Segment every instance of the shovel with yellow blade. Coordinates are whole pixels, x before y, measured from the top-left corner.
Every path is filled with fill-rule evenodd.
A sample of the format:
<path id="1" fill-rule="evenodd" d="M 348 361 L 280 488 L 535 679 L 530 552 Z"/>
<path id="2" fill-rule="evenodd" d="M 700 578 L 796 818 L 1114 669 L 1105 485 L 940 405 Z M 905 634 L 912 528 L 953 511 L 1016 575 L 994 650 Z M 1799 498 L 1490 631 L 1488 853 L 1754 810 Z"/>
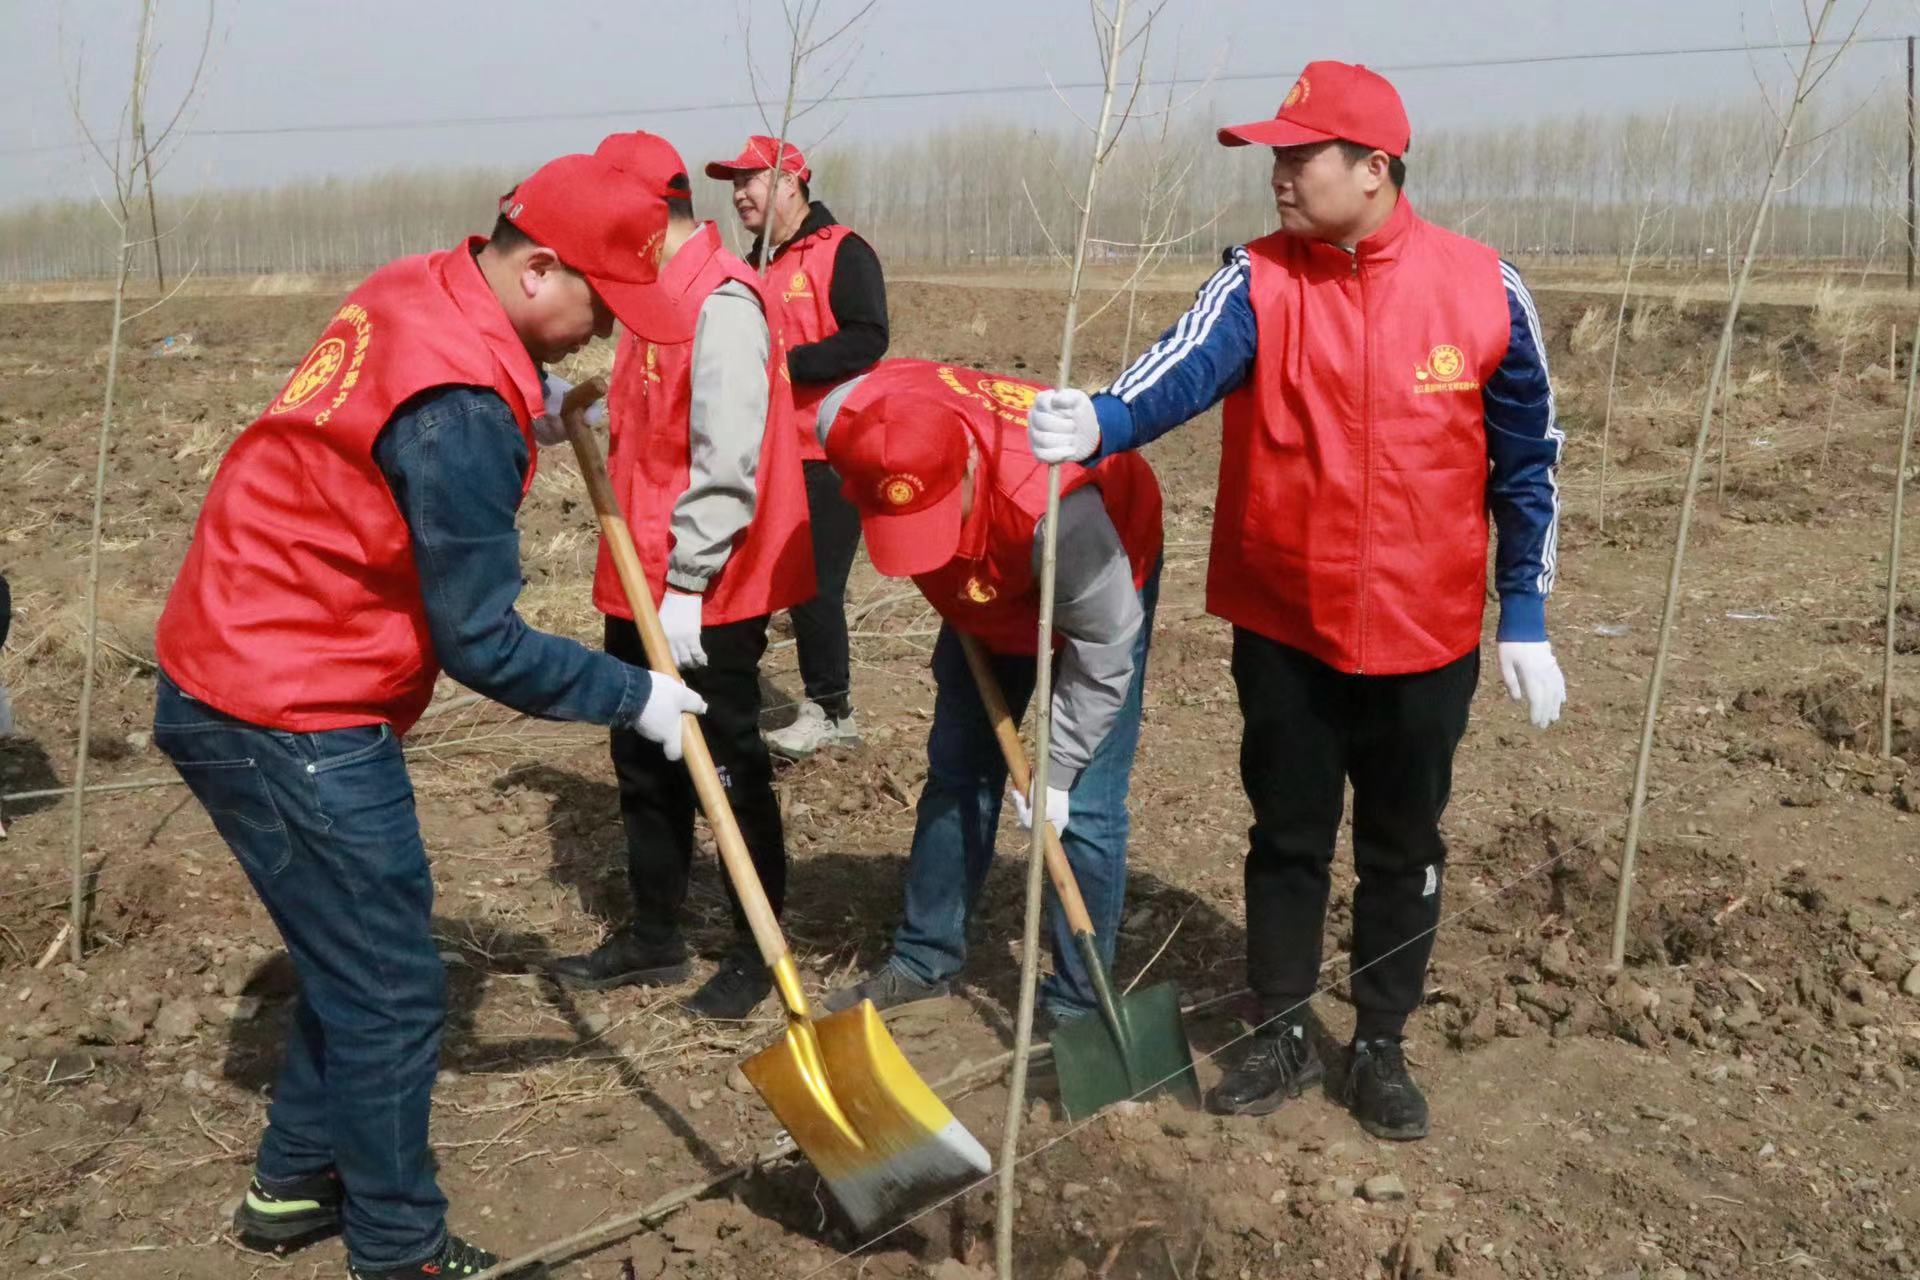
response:
<path id="1" fill-rule="evenodd" d="M 761 885 L 696 718 L 688 714 L 683 731 L 683 754 L 725 867 L 786 1010 L 788 1022 L 782 1038 L 741 1065 L 743 1072 L 822 1177 L 858 1231 L 868 1232 L 991 1172 L 988 1154 L 916 1073 L 892 1039 L 871 1001 L 816 1020 L 811 1015 L 795 963 Z M 569 391 L 561 414 L 652 668 L 679 678 L 630 532 L 617 504 L 599 447 L 584 419 L 585 410 L 605 393 L 605 380 L 595 377 Z"/>

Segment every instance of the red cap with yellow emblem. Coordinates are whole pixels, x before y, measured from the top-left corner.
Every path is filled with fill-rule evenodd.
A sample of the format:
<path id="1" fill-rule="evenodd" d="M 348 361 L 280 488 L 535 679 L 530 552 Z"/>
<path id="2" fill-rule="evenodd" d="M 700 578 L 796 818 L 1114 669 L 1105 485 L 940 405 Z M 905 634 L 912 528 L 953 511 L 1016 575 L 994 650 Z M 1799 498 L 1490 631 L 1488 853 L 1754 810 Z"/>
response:
<path id="1" fill-rule="evenodd" d="M 951 560 L 960 545 L 962 486 L 968 463 L 968 432 L 965 417 L 957 405 L 930 404 L 924 396 L 905 390 L 882 390 L 869 400 L 856 396 L 840 411 L 825 442 L 828 459 L 843 479 L 843 495 L 858 508 L 870 558 L 877 571 L 889 576 L 908 577 L 936 570 Z"/>
<path id="2" fill-rule="evenodd" d="M 571 154 L 546 163 L 500 200 L 500 214 L 527 236 L 554 251 L 565 265 L 584 276 L 620 321 L 639 336 L 657 341 L 679 341 L 690 328 L 679 304 L 658 288 L 660 252 L 668 222 L 666 181 L 621 168 L 597 155 Z"/>
<path id="3" fill-rule="evenodd" d="M 780 168 L 783 172 L 794 174 L 802 181 L 810 181 L 811 173 L 803 153 L 790 143 L 782 144 L 779 139 L 761 134 L 749 137 L 740 155 L 730 161 L 711 161 L 704 168 L 708 177 L 727 181 L 737 174 L 763 171 L 773 168 L 777 153 Z"/>
<path id="4" fill-rule="evenodd" d="M 1379 149 L 1396 158 L 1405 154 L 1410 141 L 1410 127 L 1404 106 L 1396 90 L 1383 76 L 1361 65 L 1332 61 L 1315 61 L 1306 66 L 1273 118 L 1220 128 L 1216 134 L 1221 145 L 1287 147 L 1339 140 Z"/>

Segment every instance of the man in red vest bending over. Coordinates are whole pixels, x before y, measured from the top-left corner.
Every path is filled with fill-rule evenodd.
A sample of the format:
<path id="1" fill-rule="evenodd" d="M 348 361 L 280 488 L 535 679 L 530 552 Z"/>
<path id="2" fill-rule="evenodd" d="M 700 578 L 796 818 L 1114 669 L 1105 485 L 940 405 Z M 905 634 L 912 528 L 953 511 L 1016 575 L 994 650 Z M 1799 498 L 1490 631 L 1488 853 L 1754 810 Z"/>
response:
<path id="1" fill-rule="evenodd" d="M 514 515 L 535 474 L 532 422 L 544 407 L 540 364 L 564 358 L 620 321 L 646 333 L 672 312 L 656 304 L 657 246 L 667 227 L 666 195 L 579 154 L 548 163 L 504 199 L 492 236 L 388 264 L 350 294 L 272 405 L 234 442 L 213 481 L 156 634 L 159 676 L 154 735 L 229 844 L 283 937 L 300 982 L 253 1181 L 235 1219 L 240 1240 L 254 1248 L 284 1250 L 344 1227 L 351 1274 L 359 1279 L 473 1275 L 496 1258 L 448 1232 L 427 1133 L 444 1011 L 443 964 L 429 931 L 433 890 L 400 741 L 427 705 L 440 672 L 529 715 L 622 726 L 678 755 L 682 712 L 705 705 L 676 681 L 527 627 L 514 608 L 522 579 Z"/>
<path id="2" fill-rule="evenodd" d="M 919 360 L 890 360 L 825 399 L 818 418 L 828 459 L 844 479 L 844 495 L 859 509 L 873 562 L 883 574 L 911 577 L 944 620 L 931 663 L 938 689 L 927 747 L 929 764 L 906 874 L 904 914 L 889 956 L 863 980 L 825 997 L 831 1011 L 870 997 L 880 1009 L 944 995 L 966 960 L 966 925 L 989 868 L 1007 770 L 957 636 L 966 633 L 986 648 L 1014 715 L 1020 716 L 1035 687 L 1039 560 L 1048 480 L 1025 440 L 1026 412 L 1036 388 L 1016 379 Z M 1065 467 L 1060 508 L 1055 626 L 1060 641 L 1048 792 L 1041 813 L 1057 827 L 1109 965 L 1125 894 L 1129 788 L 1162 549 L 1161 494 L 1150 468 L 1138 455 L 1124 454 L 1090 467 Z M 1081 1016 L 1096 1008 L 1091 983 L 1056 902 L 1049 910 L 1054 970 L 1039 990 L 1044 1009 L 1056 1020 Z M 1031 797 L 1015 795 L 1020 822 L 1031 825 Z"/>
<path id="3" fill-rule="evenodd" d="M 1351 987 L 1357 1018 L 1344 1095 L 1363 1128 L 1385 1139 L 1416 1139 L 1428 1133 L 1428 1104 L 1407 1072 L 1400 1038 L 1420 1000 L 1439 910 L 1445 849 L 1439 827 L 1478 675 L 1490 506 L 1497 529 L 1498 661 L 1504 685 L 1543 730 L 1559 716 L 1566 689 L 1546 636 L 1545 600 L 1554 579 L 1560 442 L 1538 315 L 1520 277 L 1492 249 L 1422 221 L 1402 193 L 1409 123 L 1393 86 L 1364 67 L 1317 61 L 1306 68 L 1274 119 L 1219 130 L 1222 144 L 1270 146 L 1279 231 L 1230 251 L 1187 315 L 1103 393 L 1043 392 L 1030 419 L 1034 453 L 1052 462 L 1105 457 L 1139 446 L 1224 399 L 1225 421 L 1207 608 L 1234 625 L 1233 670 L 1244 720 L 1240 773 L 1255 816 L 1245 865 L 1249 983 L 1262 1004 L 1256 1035 L 1208 1101 L 1218 1112 L 1263 1115 L 1325 1074 L 1305 1022 L 1308 999 L 1317 990 L 1329 874 L 1347 783 L 1352 783 L 1356 872 Z"/>
<path id="4" fill-rule="evenodd" d="M 647 574 L 678 666 L 709 707 L 703 728 L 755 867 L 777 914 L 783 903 L 786 869 L 782 824 L 768 750 L 759 733 L 759 663 L 766 649 L 768 616 L 808 597 L 814 584 L 806 505 L 790 400 L 778 379 L 784 360 L 775 310 L 752 270 L 723 247 L 716 225 L 695 220 L 685 166 L 672 146 L 654 134 L 635 132 L 608 137 L 595 154 L 651 188 L 671 191 L 658 292 L 673 308 L 674 323 L 622 334 L 609 387 L 610 475 Z M 565 985 L 588 989 L 678 982 L 690 971 L 679 920 L 691 868 L 696 797 L 687 771 L 655 743 L 616 723 L 610 741 L 628 847 L 634 917 L 592 952 L 556 961 L 550 972 Z M 692 1011 L 709 1018 L 742 1020 L 771 992 L 771 980 L 735 901 L 735 937 L 715 972 L 687 1002 Z M 637 663 L 644 661 L 640 639 L 604 543 L 592 594 L 604 616 L 607 652 Z"/>
<path id="5" fill-rule="evenodd" d="M 811 171 L 802 152 L 769 136 L 752 136 L 735 159 L 707 164 L 707 176 L 733 182 L 733 205 L 743 227 L 756 238 L 747 262 L 759 269 L 765 252 L 767 291 L 778 298 L 784 325 L 788 371 L 805 479 L 818 591 L 790 611 L 805 696 L 793 723 L 766 735 L 771 750 L 788 759 L 803 759 L 823 747 L 855 746 L 859 740 L 850 698 L 850 663 L 844 592 L 861 534 L 858 512 L 842 497 L 840 480 L 826 460 L 813 428 L 818 405 L 835 387 L 871 368 L 887 351 L 889 336 L 885 288 L 880 262 L 868 242 L 837 221 L 824 203 L 810 198 Z"/>

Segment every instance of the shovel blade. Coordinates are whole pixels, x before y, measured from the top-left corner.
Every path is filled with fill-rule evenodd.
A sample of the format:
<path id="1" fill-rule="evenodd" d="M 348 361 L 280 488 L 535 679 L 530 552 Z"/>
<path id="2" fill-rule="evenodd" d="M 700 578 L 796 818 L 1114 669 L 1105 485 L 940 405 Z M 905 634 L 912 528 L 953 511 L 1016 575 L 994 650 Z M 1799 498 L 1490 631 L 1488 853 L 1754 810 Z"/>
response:
<path id="1" fill-rule="evenodd" d="M 743 1064 L 741 1069 L 819 1173 L 858 1231 L 866 1232 L 888 1224 L 992 1171 L 988 1153 L 921 1079 L 898 1048 L 870 1000 L 812 1022 L 791 1022 L 784 1037 Z"/>
<path id="2" fill-rule="evenodd" d="M 1050 1037 L 1062 1105 L 1070 1119 L 1078 1120 L 1122 1099 L 1146 1099 L 1167 1092 L 1189 1107 L 1199 1106 L 1199 1088 L 1175 985 L 1166 983 L 1117 998 L 1118 1034 L 1100 1013 L 1091 1013 L 1063 1022 Z"/>

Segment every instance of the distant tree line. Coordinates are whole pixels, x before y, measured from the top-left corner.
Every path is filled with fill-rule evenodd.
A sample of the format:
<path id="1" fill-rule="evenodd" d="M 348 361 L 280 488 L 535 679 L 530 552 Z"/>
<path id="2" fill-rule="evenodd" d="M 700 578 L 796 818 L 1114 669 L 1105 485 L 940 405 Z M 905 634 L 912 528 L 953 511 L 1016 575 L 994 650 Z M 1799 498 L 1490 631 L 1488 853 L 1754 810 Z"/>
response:
<path id="1" fill-rule="evenodd" d="M 1740 246 L 1776 125 L 1765 109 L 1745 104 L 1680 112 L 1547 119 L 1505 128 L 1417 132 L 1408 156 L 1408 194 L 1424 214 L 1516 255 L 1625 255 L 1643 209 L 1651 209 L 1642 258 L 1699 265 L 1723 261 Z M 1080 143 L 1070 132 L 974 121 L 895 143 L 827 142 L 814 159 L 813 191 L 894 262 L 946 266 L 1043 261 L 1073 222 L 1063 178 Z M 249 190 L 162 194 L 160 225 L 183 224 L 168 245 L 169 260 L 210 274 L 356 273 L 403 254 L 446 245 L 491 223 L 498 196 L 520 175 L 504 171 L 414 170 Z M 1097 256 L 1128 261 L 1142 240 L 1176 239 L 1167 251 L 1177 259 L 1204 260 L 1273 226 L 1264 156 L 1213 145 L 1210 110 L 1189 107 L 1170 130 L 1139 126 L 1122 139 L 1096 225 Z M 1902 97 L 1886 90 L 1804 130 L 1794 184 L 1777 202 L 1763 252 L 1780 260 L 1858 260 L 1892 254 L 1905 241 L 1906 123 Z M 109 276 L 117 240 L 92 202 L 62 200 L 0 210 L 0 281 L 33 281 Z M 733 230 L 724 187 L 697 181 L 699 211 Z"/>

